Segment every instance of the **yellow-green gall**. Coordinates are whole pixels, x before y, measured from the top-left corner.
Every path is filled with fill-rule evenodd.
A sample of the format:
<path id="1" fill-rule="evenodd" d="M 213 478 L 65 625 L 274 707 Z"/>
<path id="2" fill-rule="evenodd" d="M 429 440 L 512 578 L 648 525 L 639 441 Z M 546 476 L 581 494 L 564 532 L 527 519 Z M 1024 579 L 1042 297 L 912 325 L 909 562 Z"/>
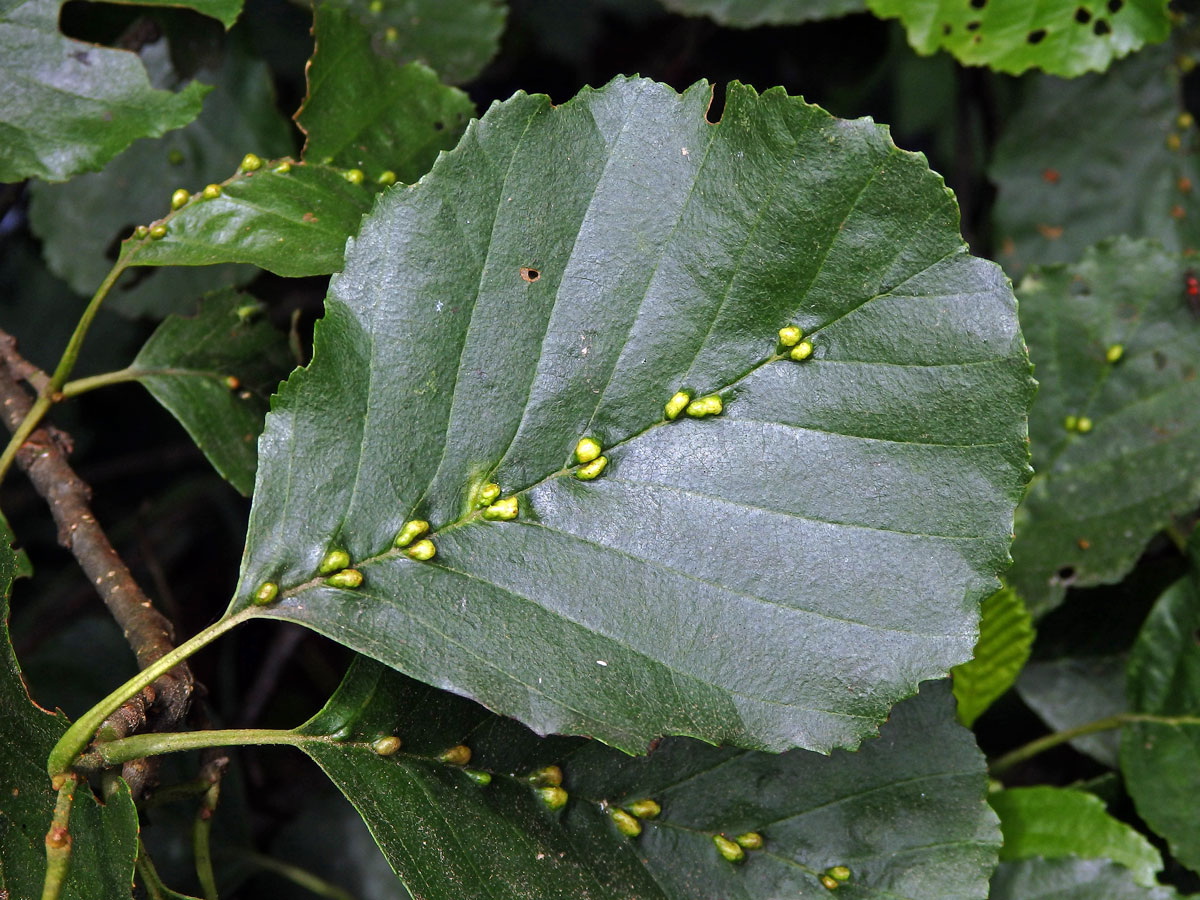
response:
<path id="1" fill-rule="evenodd" d="M 713 842 L 721 856 L 728 861 L 733 862 L 739 862 L 743 860 L 745 856 L 745 852 L 741 846 L 722 835 L 718 834 L 713 836 Z"/>
<path id="2" fill-rule="evenodd" d="M 363 575 L 358 570 L 351 568 L 346 568 L 335 573 L 326 579 L 325 583 L 331 586 L 348 589 L 354 589 L 360 587 L 363 582 Z"/>
<path id="3" fill-rule="evenodd" d="M 157 225 L 149 228 L 149 237 L 153 240 L 162 240 L 167 234 L 167 227 L 164 225 Z"/>
<path id="4" fill-rule="evenodd" d="M 1080 433 L 1087 433 L 1091 431 L 1093 427 L 1093 422 L 1089 417 L 1081 416 L 1078 420 L 1076 430 Z"/>
<path id="5" fill-rule="evenodd" d="M 394 43 L 398 40 L 399 36 L 397 28 L 393 26 L 388 26 L 385 30 L 384 34 L 385 40 L 389 43 Z"/>
<path id="6" fill-rule="evenodd" d="M 1107 348 L 1105 355 L 1106 361 L 1110 363 L 1116 363 L 1122 358 L 1124 351 L 1123 345 L 1119 344 L 1113 344 Z"/>
<path id="7" fill-rule="evenodd" d="M 390 756 L 397 752 L 401 747 L 402 743 L 400 738 L 395 736 L 386 736 L 379 738 L 372 743 L 372 748 L 374 752 L 381 756 Z"/>
<path id="8" fill-rule="evenodd" d="M 172 210 L 177 210 L 186 205 L 190 198 L 189 192 L 182 188 L 174 191 L 171 196 L 170 206 Z"/>
<path id="9" fill-rule="evenodd" d="M 588 463 L 598 458 L 602 452 L 602 447 L 597 441 L 589 437 L 584 437 L 579 440 L 575 449 L 575 456 L 580 463 Z"/>
<path id="10" fill-rule="evenodd" d="M 641 799 L 626 804 L 626 809 L 631 813 L 639 818 L 648 819 L 657 817 L 661 812 L 661 805 L 652 799 Z"/>
<path id="11" fill-rule="evenodd" d="M 350 565 L 350 555 L 344 550 L 337 549 L 329 551 L 325 556 L 319 566 L 318 570 L 319 574 L 325 575 L 345 569 Z"/>
<path id="12" fill-rule="evenodd" d="M 476 504 L 480 507 L 485 507 L 495 502 L 499 497 L 501 493 L 501 487 L 492 481 L 479 487 L 476 498 Z"/>
<path id="13" fill-rule="evenodd" d="M 668 420 L 674 420 L 688 405 L 690 401 L 690 395 L 684 392 L 676 392 L 670 399 L 665 406 L 665 415 Z"/>
<path id="14" fill-rule="evenodd" d="M 380 174 L 376 180 L 379 185 L 387 187 L 394 185 L 397 181 L 397 177 L 395 172 L 391 170 L 386 170 Z"/>
<path id="15" fill-rule="evenodd" d="M 838 881 L 843 882 L 849 880 L 852 874 L 851 870 L 845 866 L 835 866 L 827 870 L 827 874 Z"/>
<path id="16" fill-rule="evenodd" d="M 568 794 L 564 789 L 558 786 L 548 786 L 535 789 L 535 793 L 544 805 L 552 810 L 558 810 L 565 806 L 569 799 Z"/>
<path id="17" fill-rule="evenodd" d="M 215 199 L 222 195 L 222 187 L 218 184 L 213 183 L 208 185 L 202 190 L 201 195 L 203 199 L 208 200 Z"/>
<path id="18" fill-rule="evenodd" d="M 834 890 L 838 888 L 841 883 L 827 874 L 822 874 L 819 879 L 822 885 L 829 890 Z"/>
<path id="19" fill-rule="evenodd" d="M 755 850 L 759 849 L 763 846 L 764 842 L 762 835 L 756 832 L 747 832 L 737 836 L 735 840 L 738 845 L 747 850 Z"/>
<path id="20" fill-rule="evenodd" d="M 628 837 L 637 837 L 642 832 L 642 827 L 638 819 L 623 810 L 614 808 L 609 811 L 609 815 L 615 826 L 620 833 Z"/>
<path id="21" fill-rule="evenodd" d="M 483 510 L 483 518 L 491 520 L 510 520 L 517 517 L 519 510 L 519 505 L 517 497 L 508 497 L 491 504 Z"/>
<path id="22" fill-rule="evenodd" d="M 488 785 L 492 780 L 491 774 L 477 770 L 467 769 L 463 771 L 469 778 L 477 784 L 484 786 Z"/>
<path id="23" fill-rule="evenodd" d="M 780 329 L 778 333 L 780 343 L 784 346 L 789 347 L 793 347 L 800 341 L 803 336 L 802 330 L 795 326 L 787 326 Z"/>
<path id="24" fill-rule="evenodd" d="M 1187 129 L 1192 127 L 1195 123 L 1194 117 L 1188 112 L 1182 112 L 1177 118 L 1177 124 L 1180 129 Z"/>
<path id="25" fill-rule="evenodd" d="M 1064 418 L 1063 426 L 1068 431 L 1073 431 L 1077 429 L 1079 420 L 1077 416 L 1073 415 L 1069 415 Z"/>
<path id="26" fill-rule="evenodd" d="M 601 474 L 606 466 L 608 461 L 605 456 L 601 456 L 579 468 L 576 473 L 576 477 L 581 480 L 593 480 Z"/>
<path id="27" fill-rule="evenodd" d="M 382 0 L 371 0 L 368 9 L 373 14 L 380 14 L 383 9 L 383 4 Z"/>
<path id="28" fill-rule="evenodd" d="M 292 163 L 288 160 L 284 160 L 274 167 L 272 171 L 278 174 L 289 174 L 292 168 Z"/>
<path id="29" fill-rule="evenodd" d="M 144 225 L 140 225 L 135 228 L 133 235 L 134 239 L 143 240 L 149 235 L 149 228 Z"/>
<path id="30" fill-rule="evenodd" d="M 422 561 L 426 561 L 433 558 L 436 553 L 436 548 L 432 541 L 426 539 L 422 539 L 408 547 L 404 551 L 406 555 L 415 560 Z"/>
<path id="31" fill-rule="evenodd" d="M 813 344 L 809 341 L 803 341 L 792 348 L 789 354 L 790 358 L 795 361 L 802 361 L 810 357 L 813 351 Z"/>
<path id="32" fill-rule="evenodd" d="M 251 172 L 256 171 L 262 167 L 263 163 L 260 157 L 253 153 L 247 153 L 243 158 L 239 167 L 242 172 Z"/>
<path id="33" fill-rule="evenodd" d="M 458 744 L 442 752 L 438 757 L 439 761 L 450 765 L 461 766 L 466 766 L 470 761 L 472 754 L 471 748 L 463 744 Z"/>
<path id="34" fill-rule="evenodd" d="M 720 414 L 723 410 L 723 404 L 721 398 L 716 395 L 710 395 L 692 401 L 686 406 L 686 411 L 689 416 L 696 417 L 703 417 Z"/>
<path id="35" fill-rule="evenodd" d="M 257 605 L 267 605 L 275 601 L 279 593 L 279 588 L 277 584 L 272 582 L 263 582 L 256 590 L 253 596 L 253 602 Z"/>
<path id="36" fill-rule="evenodd" d="M 394 541 L 394 546 L 398 548 L 403 548 L 407 547 L 420 537 L 429 531 L 430 525 L 428 521 L 422 520 L 410 520 L 403 525 L 401 529 L 397 534 Z"/>
<path id="37" fill-rule="evenodd" d="M 361 185 L 363 182 L 365 177 L 363 172 L 361 169 L 353 168 L 345 171 L 343 174 L 344 179 L 348 182 L 355 185 Z"/>
<path id="38" fill-rule="evenodd" d="M 545 786 L 552 786 L 556 787 L 561 785 L 563 781 L 563 773 L 561 768 L 556 765 L 548 765 L 532 773 L 528 777 L 528 781 L 534 785 Z"/>

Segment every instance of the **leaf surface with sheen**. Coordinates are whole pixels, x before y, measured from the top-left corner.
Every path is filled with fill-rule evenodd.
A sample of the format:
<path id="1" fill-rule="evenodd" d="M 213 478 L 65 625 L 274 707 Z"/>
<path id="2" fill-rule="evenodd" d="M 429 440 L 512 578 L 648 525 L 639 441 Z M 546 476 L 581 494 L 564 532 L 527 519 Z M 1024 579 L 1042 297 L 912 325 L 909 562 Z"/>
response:
<path id="1" fill-rule="evenodd" d="M 980 634 L 971 660 L 953 668 L 953 691 L 957 701 L 959 721 L 968 727 L 998 698 L 1011 687 L 1028 658 L 1035 634 L 1030 616 L 1019 596 L 1010 588 L 1004 588 L 984 601 L 981 608 Z"/>
<path id="2" fill-rule="evenodd" d="M 623 79 L 554 108 L 545 97 L 520 95 L 491 109 L 416 187 L 385 193 L 349 250 L 347 271 L 332 284 L 310 367 L 294 374 L 275 400 L 260 447 L 260 469 L 236 610 L 267 580 L 282 585 L 280 602 L 257 613 L 298 621 L 422 680 L 466 694 L 543 732 L 585 733 L 634 751 L 665 732 L 760 748 L 853 746 L 873 732 L 894 702 L 971 654 L 980 600 L 994 591 L 1006 560 L 1011 508 L 1027 476 L 1023 415 L 1032 387 L 1007 285 L 997 267 L 969 256 L 957 233 L 957 206 L 921 157 L 898 150 L 874 123 L 841 121 L 778 90 L 762 95 L 735 83 L 719 126 L 704 120 L 710 89 L 703 82 L 682 95 L 647 80 Z M 332 547 L 346 549 L 367 581 L 360 590 L 333 589 L 313 574 Z M 416 517 L 432 522 L 437 558 L 418 563 L 390 545 L 405 521 Z M 724 397 L 722 415 L 667 421 L 663 404 L 677 391 Z M 519 504 L 515 521 L 487 521 L 473 505 L 476 486 L 490 479 Z M 578 480 L 571 452 L 584 434 L 604 446 L 609 467 L 593 482 Z M 778 353 L 777 330 L 792 321 L 809 333 L 816 350 L 801 364 Z"/>
<path id="3" fill-rule="evenodd" d="M 898 705 L 879 736 L 855 753 L 837 752 L 830 758 L 800 750 L 778 755 L 715 748 L 689 739 L 665 739 L 648 758 L 632 759 L 593 740 L 540 737 L 461 698 L 447 696 L 359 657 L 327 708 L 299 731 L 314 737 L 333 734 L 337 740 L 312 740 L 301 744 L 359 809 L 387 858 L 415 898 L 435 900 L 488 896 L 573 900 L 704 900 L 713 897 L 821 899 L 829 894 L 817 879 L 829 867 L 843 865 L 852 870 L 845 893 L 864 898 L 984 898 L 998 840 L 994 816 L 983 801 L 984 765 L 969 733 L 956 724 L 945 684 L 924 685 L 920 696 Z M 659 816 L 641 820 L 642 834 L 631 839 L 618 833 L 607 812 L 647 797 L 661 804 Z M 527 775 L 547 765 L 559 765 L 569 800 L 554 813 L 538 799 Z M 761 833 L 765 845 L 735 865 L 720 858 L 712 840 L 716 833 L 733 837 L 751 831 Z M 438 762 L 438 754 L 462 741 L 471 748 L 471 770 L 491 775 L 490 785 L 478 785 L 461 769 Z M 403 741 L 401 752 L 382 758 L 371 749 L 371 740 L 394 731 Z"/>
<path id="4" fill-rule="evenodd" d="M 1174 900 L 1179 896 L 1173 888 L 1159 886 L 1147 887 L 1137 883 L 1128 869 L 1105 859 L 1031 859 L 1015 862 L 1002 862 L 992 878 L 990 900 Z"/>
<path id="5" fill-rule="evenodd" d="M 866 11 L 866 0 L 662 0 L 664 6 L 672 11 L 688 15 L 704 15 L 723 25 L 741 28 L 748 28 L 766 25 L 787 25 L 837 17 Z"/>
<path id="6" fill-rule="evenodd" d="M 1126 657 L 1118 656 L 1067 658 L 1031 662 L 1026 666 L 1016 684 L 1016 688 L 1022 700 L 1054 731 L 1066 730 L 1128 711 L 1125 696 Z M 1114 769 L 1118 766 L 1119 731 L 1107 731 L 1076 738 L 1070 742 L 1075 749 Z"/>

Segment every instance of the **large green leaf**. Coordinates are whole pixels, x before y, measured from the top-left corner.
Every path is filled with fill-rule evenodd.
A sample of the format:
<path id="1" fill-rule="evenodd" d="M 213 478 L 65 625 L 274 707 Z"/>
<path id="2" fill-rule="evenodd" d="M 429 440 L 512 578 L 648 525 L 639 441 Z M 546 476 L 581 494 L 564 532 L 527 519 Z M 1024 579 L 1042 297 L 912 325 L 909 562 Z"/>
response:
<path id="1" fill-rule="evenodd" d="M 1157 238 L 1169 251 L 1200 247 L 1200 170 L 1191 149 L 1197 138 L 1189 117 L 1182 119 L 1181 75 L 1171 63 L 1172 47 L 1150 48 L 1113 66 L 1107 73 L 1069 80 L 1040 75 L 1029 81 L 1019 107 L 1006 123 L 988 173 L 997 186 L 994 220 L 1000 261 L 1013 276 L 1032 264 L 1078 261 L 1086 248 L 1101 240 L 1122 235 Z"/>
<path id="2" fill-rule="evenodd" d="M 1200 794 L 1200 640 L 1200 593 L 1195 580 L 1181 580 L 1165 592 L 1147 619 L 1131 652 L 1127 690 L 1132 712 L 1171 717 L 1189 717 L 1187 725 L 1145 721 L 1128 723 L 1122 731 L 1120 754 L 1122 774 L 1140 817 L 1166 840 L 1175 859 L 1200 872 L 1200 809 L 1195 800 Z M 1200 572 L 1200 541 L 1193 541 L 1193 558 Z"/>
<path id="3" fill-rule="evenodd" d="M 294 365 L 284 335 L 259 315 L 259 304 L 251 297 L 229 289 L 205 297 L 195 317 L 171 317 L 162 323 L 135 358 L 129 371 L 178 419 L 221 475 L 243 494 L 251 494 L 256 466 L 256 445 L 271 394 Z"/>
<path id="4" fill-rule="evenodd" d="M 357 807 L 403 882 L 418 900 L 456 900 L 463 897 L 594 898 L 819 898 L 829 893 L 818 879 L 831 866 L 849 867 L 848 895 L 866 898 L 983 898 L 998 844 L 995 820 L 983 801 L 984 766 L 969 734 L 953 722 L 953 706 L 944 685 L 927 685 L 919 697 L 897 706 L 879 738 L 854 753 L 838 752 L 830 759 L 802 750 L 779 755 L 714 748 L 688 739 L 665 739 L 648 758 L 631 759 L 592 740 L 542 738 L 465 700 L 443 694 L 359 658 L 331 703 L 301 732 L 336 737 L 301 744 Z M 558 812 L 547 809 L 526 776 L 548 765 L 560 766 L 568 802 Z M 662 814 L 641 820 L 641 834 L 631 838 L 619 833 L 607 813 L 640 799 L 653 799 Z M 736 865 L 720 857 L 712 838 L 719 833 L 732 838 L 747 832 L 758 832 L 765 843 Z M 472 774 L 438 760 L 443 751 L 464 741 L 470 747 Z M 374 739 L 396 732 L 404 749 L 385 757 L 371 750 Z M 476 784 L 470 774 L 491 776 L 487 786 Z"/>
<path id="5" fill-rule="evenodd" d="M 376 179 L 388 169 L 402 181 L 413 182 L 427 171 L 437 151 L 449 148 L 475 110 L 465 93 L 441 85 L 435 73 L 418 62 L 400 66 L 372 52 L 369 34 L 350 12 L 324 2 L 315 7 L 314 33 L 316 45 L 307 70 L 308 95 L 296 121 L 308 135 L 304 157 L 311 161 L 361 169 L 367 178 Z"/>
<path id="6" fill-rule="evenodd" d="M 1129 870 L 1108 860 L 1098 859 L 1083 860 L 1075 859 L 1031 860 L 1001 863 L 992 879 L 989 900 L 1174 900 L 1179 896 L 1173 889 L 1161 886 L 1148 887 L 1137 884 Z"/>
<path id="7" fill-rule="evenodd" d="M 1065 730 L 1090 723 L 1126 711 L 1125 690 L 1126 660 L 1124 656 L 1065 658 L 1046 661 L 1035 661 L 1027 664 L 1015 687 L 1023 700 L 1053 730 Z M 1119 732 L 1106 731 L 1076 738 L 1070 742 L 1073 747 L 1111 768 L 1118 767 Z"/>
<path id="8" fill-rule="evenodd" d="M 1190 510 L 1200 498 L 1200 380 L 1195 377 L 1200 354 L 1200 321 L 1184 295 L 1186 263 L 1149 241 L 1118 240 L 1089 250 L 1077 265 L 1052 267 L 1032 273 L 1018 286 L 1022 323 L 1041 387 L 1029 417 L 1036 476 L 1017 515 L 1014 566 L 1008 578 L 1036 617 L 1060 601 L 1067 584 L 1092 585 L 1117 581 L 1131 569 L 1146 544 L 1169 520 L 1172 513 Z"/>
<path id="9" fill-rule="evenodd" d="M 1043 857 L 1047 859 L 1074 856 L 1083 859 L 1110 859 L 1130 869 L 1139 885 L 1153 886 L 1163 864 L 1158 850 L 1138 831 L 1108 814 L 1103 801 L 1095 795 L 1082 791 L 1042 786 L 1004 790 L 990 794 L 987 800 L 999 816 L 1004 840 L 999 859 L 1006 861 Z"/>
<path id="10" fill-rule="evenodd" d="M 12 182 L 31 177 L 60 181 L 82 172 L 98 170 L 137 138 L 160 135 L 189 123 L 199 113 L 206 86 L 194 81 L 178 93 L 153 89 L 141 62 L 134 54 L 69 39 L 58 31 L 59 0 L 1 0 L 0 5 L 0 127 L 0 182 Z"/>
<path id="11" fill-rule="evenodd" d="M 1011 687 L 1028 658 L 1035 633 L 1029 613 L 1017 594 L 1009 588 L 1003 588 L 983 602 L 979 636 L 972 660 L 953 668 L 953 690 L 958 706 L 959 720 L 968 727 L 999 697 Z"/>
<path id="12" fill-rule="evenodd" d="M 63 714 L 50 714 L 36 706 L 29 698 L 9 639 L 7 593 L 15 572 L 16 558 L 6 544 L 0 547 L 0 680 L 0 838 L 0 896 L 20 900 L 41 896 L 46 862 L 45 840 L 55 805 L 55 794 L 44 766 L 50 750 L 68 726 Z M 85 780 L 76 790 L 69 826 L 72 842 L 69 872 L 61 897 L 65 900 L 130 900 L 139 821 L 128 789 L 121 780 L 102 805 L 95 800 Z"/>
<path id="13" fill-rule="evenodd" d="M 919 52 L 927 55 L 944 48 L 965 65 L 985 65 L 1004 73 L 1019 74 L 1031 68 L 1040 68 L 1049 73 L 1068 76 L 1103 70 L 1113 61 L 1147 44 L 1165 40 L 1171 30 L 1167 0 L 997 0 L 991 3 L 982 0 L 866 0 L 871 11 L 882 17 L 899 18 L 906 28 L 910 44 Z"/>
<path id="14" fill-rule="evenodd" d="M 369 32 L 372 48 L 385 59 L 401 64 L 418 61 L 434 69 L 447 83 L 460 84 L 472 80 L 497 53 L 507 14 L 507 4 L 502 0 L 333 0 L 343 3 Z"/>
<path id="15" fill-rule="evenodd" d="M 662 0 L 664 6 L 675 12 L 691 15 L 705 15 L 724 25 L 743 28 L 771 25 L 796 24 L 809 21 L 837 17 L 866 10 L 866 0 Z"/>
<path id="16" fill-rule="evenodd" d="M 112 262 L 106 255 L 108 249 L 127 236 L 135 224 L 151 220 L 168 211 L 172 191 L 182 188 L 195 192 L 230 175 L 247 151 L 275 157 L 291 150 L 290 126 L 277 111 L 267 65 L 231 51 L 220 70 L 200 72 L 200 79 L 216 83 L 199 118 L 186 127 L 156 141 L 140 141 L 121 154 L 101 172 L 82 176 L 62 185 L 34 184 L 29 218 L 34 231 L 42 238 L 45 257 L 52 270 L 81 294 L 90 297 L 107 274 Z M 161 315 L 193 309 L 198 295 L 223 285 L 244 284 L 256 275 L 254 267 L 214 266 L 201 272 L 172 269 L 126 272 L 106 301 L 106 307 L 131 315 Z"/>
<path id="17" fill-rule="evenodd" d="M 958 234 L 955 202 L 920 156 L 899 151 L 871 121 L 844 122 L 783 93 L 732 85 L 721 125 L 704 120 L 711 88 L 702 82 L 682 95 L 644 79 L 621 79 L 554 108 L 546 97 L 520 95 L 491 109 L 416 187 L 385 193 L 348 251 L 347 271 L 333 283 L 310 367 L 295 373 L 276 398 L 264 434 L 243 574 L 232 609 L 247 607 L 264 581 L 281 585 L 280 601 L 257 612 L 303 623 L 422 680 L 469 695 L 544 732 L 585 733 L 636 751 L 664 732 L 759 748 L 852 746 L 872 732 L 894 702 L 971 654 L 980 600 L 994 591 L 1006 558 L 1011 508 L 1027 477 L 1023 416 L 1032 386 L 1005 279 L 995 266 L 969 256 Z M 367 581 L 361 590 L 335 589 L 313 575 L 328 549 L 346 549 Z M 437 558 L 419 563 L 391 546 L 404 521 L 418 516 L 433 523 Z M 665 419 L 663 404 L 679 390 L 724 397 L 723 414 Z M 608 469 L 595 481 L 578 480 L 571 453 L 584 434 L 606 447 Z M 471 502 L 489 479 L 520 507 L 515 521 L 488 521 Z M 778 353 L 777 330 L 792 321 L 809 333 L 816 351 L 800 364 Z"/>

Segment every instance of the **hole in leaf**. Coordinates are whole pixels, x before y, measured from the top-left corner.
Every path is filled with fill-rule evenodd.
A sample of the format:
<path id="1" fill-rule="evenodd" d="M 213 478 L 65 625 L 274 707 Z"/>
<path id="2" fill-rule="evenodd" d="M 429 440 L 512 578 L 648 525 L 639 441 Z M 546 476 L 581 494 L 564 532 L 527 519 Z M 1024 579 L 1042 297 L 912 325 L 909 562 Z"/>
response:
<path id="1" fill-rule="evenodd" d="M 532 283 L 537 281 L 541 278 L 540 273 L 537 269 L 526 267 L 522 267 L 520 270 L 521 277 L 527 282 Z"/>
<path id="2" fill-rule="evenodd" d="M 723 84 L 713 84 L 710 101 L 705 117 L 710 124 L 717 124 L 720 122 L 725 103 L 725 89 Z"/>
<path id="3" fill-rule="evenodd" d="M 446 126 L 444 122 L 440 121 L 435 121 L 433 124 L 434 129 L 438 131 L 444 130 Z"/>
<path id="4" fill-rule="evenodd" d="M 984 8 L 987 4 L 988 0 L 970 0 L 970 6 L 975 9 L 979 10 Z"/>
<path id="5" fill-rule="evenodd" d="M 1067 584 L 1074 580 L 1076 572 L 1073 566 L 1065 566 L 1056 571 L 1056 577 L 1058 581 L 1064 584 Z"/>
<path id="6" fill-rule="evenodd" d="M 1107 21 L 1101 18 L 1096 20 L 1093 26 L 1093 31 L 1096 36 L 1102 36 L 1111 33 L 1111 28 Z"/>
<path id="7" fill-rule="evenodd" d="M 1080 24 L 1086 24 L 1091 21 L 1092 15 L 1091 11 L 1086 8 L 1081 6 L 1076 9 L 1074 16 L 1076 22 Z"/>
<path id="8" fill-rule="evenodd" d="M 1108 0 L 1107 7 L 1111 14 L 1115 14 L 1123 8 L 1124 4 L 1124 0 Z"/>
<path id="9" fill-rule="evenodd" d="M 943 26 L 943 34 L 949 36 L 952 32 L 952 25 L 949 23 L 945 23 Z"/>
<path id="10" fill-rule="evenodd" d="M 980 20 L 976 20 L 967 23 L 966 27 L 968 31 L 975 31 L 979 29 L 981 24 Z"/>
<path id="11" fill-rule="evenodd" d="M 1028 43 L 1037 45 L 1039 43 L 1045 38 L 1047 33 L 1045 29 L 1039 29 L 1029 33 L 1027 36 Z"/>

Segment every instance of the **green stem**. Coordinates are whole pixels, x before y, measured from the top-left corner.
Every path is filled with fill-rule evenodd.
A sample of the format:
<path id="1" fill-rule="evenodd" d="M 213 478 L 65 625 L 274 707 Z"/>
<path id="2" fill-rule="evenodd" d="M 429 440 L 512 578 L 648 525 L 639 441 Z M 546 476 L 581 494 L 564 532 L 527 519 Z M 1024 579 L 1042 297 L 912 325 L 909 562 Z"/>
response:
<path id="1" fill-rule="evenodd" d="M 1050 734 L 1034 740 L 994 760 L 989 767 L 989 774 L 996 776 L 1041 753 L 1077 738 L 1100 732 L 1117 729 L 1129 723 L 1146 722 L 1171 726 L 1200 725 L 1200 717 L 1190 716 L 1178 716 L 1174 717 L 1134 713 L 1122 713 Z"/>
<path id="2" fill-rule="evenodd" d="M 263 869 L 274 872 L 319 896 L 330 898 L 330 900 L 355 900 L 354 896 L 343 889 L 324 880 L 304 869 L 264 855 L 253 853 L 246 853 L 241 856 Z"/>
<path id="3" fill-rule="evenodd" d="M 116 262 L 87 305 L 52 376 L 40 392 L 36 401 L 25 418 L 15 432 L 0 458 L 0 482 L 4 478 L 15 459 L 18 451 L 49 409 L 61 397 L 60 392 L 76 363 L 84 338 L 104 299 L 129 264 L 129 258 Z"/>
<path id="4" fill-rule="evenodd" d="M 212 861 L 210 840 L 213 816 L 219 799 L 220 782 L 216 781 L 209 788 L 196 815 L 193 830 L 193 851 L 197 877 L 202 889 L 204 900 L 218 900 L 218 893 Z"/>
<path id="5" fill-rule="evenodd" d="M 122 369 L 70 381 L 63 386 L 60 393 L 63 398 L 71 398 L 93 390 L 112 385 L 138 380 L 144 377 L 157 376 L 175 376 L 204 377 L 218 379 L 223 377 L 220 373 L 204 370 L 183 369 L 167 367 L 159 368 L 144 368 L 131 366 Z"/>
<path id="6" fill-rule="evenodd" d="M 131 760 L 168 753 L 214 747 L 256 745 L 283 745 L 296 746 L 324 738 L 299 734 L 289 730 L 267 729 L 227 729 L 206 731 L 145 733 L 116 740 L 99 742 L 84 758 L 105 767 L 118 765 Z"/>
<path id="7" fill-rule="evenodd" d="M 220 619 L 150 665 L 108 695 L 72 724 L 52 749 L 47 762 L 47 769 L 52 778 L 68 771 L 75 760 L 87 747 L 96 731 L 108 716 L 129 698 L 202 648 L 252 615 L 253 609 L 248 609 Z M 155 737 L 155 735 L 141 735 L 140 737 Z"/>
<path id="8" fill-rule="evenodd" d="M 63 775 L 59 781 L 57 798 L 50 828 L 45 839 L 45 848 L 47 864 L 43 887 L 42 900 L 57 900 L 61 892 L 68 873 L 72 841 L 69 832 L 69 820 L 75 790 L 78 780 L 74 774 Z"/>

